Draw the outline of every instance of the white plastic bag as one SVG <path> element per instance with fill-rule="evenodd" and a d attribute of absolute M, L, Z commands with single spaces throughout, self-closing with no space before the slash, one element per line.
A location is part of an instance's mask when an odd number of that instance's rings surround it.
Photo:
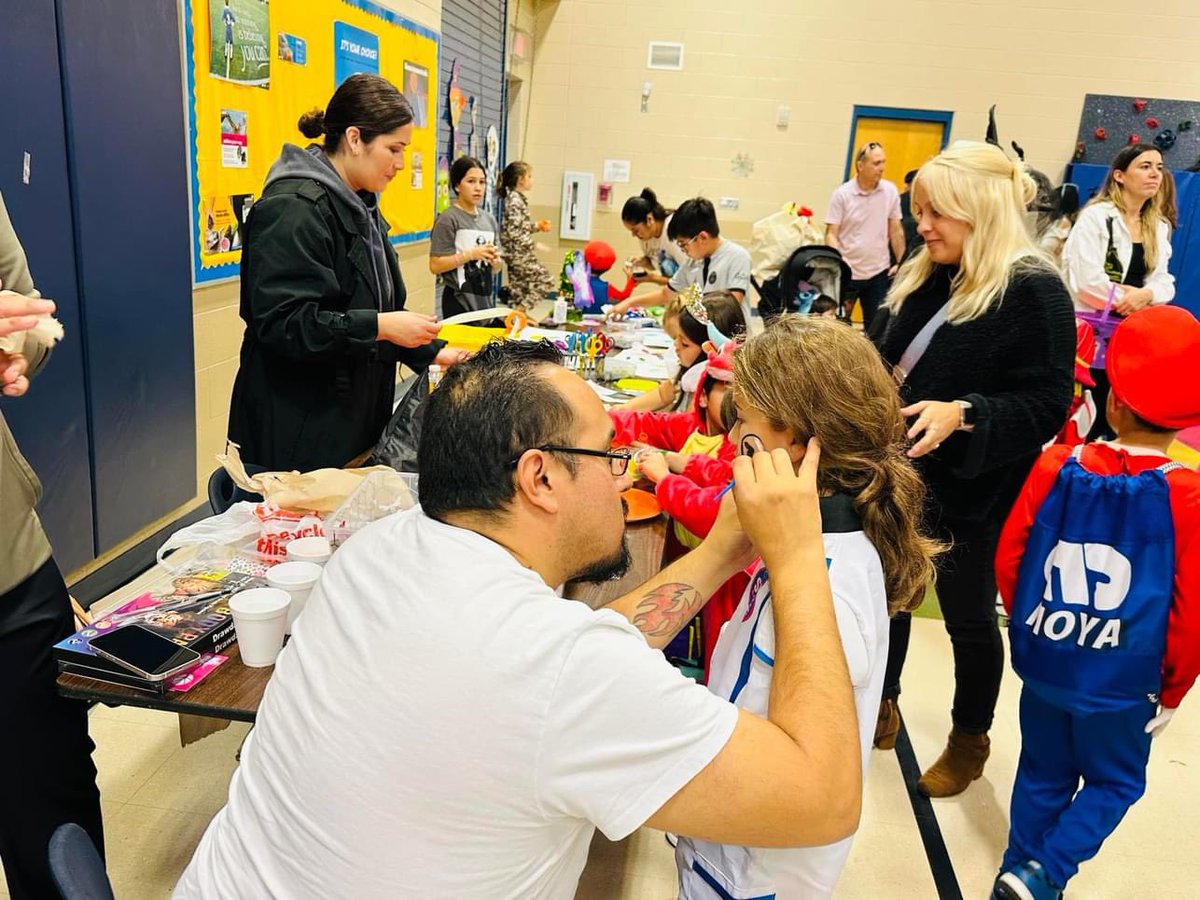
<path fill-rule="evenodd" d="M 195 564 L 199 555 L 210 557 L 230 557 L 235 555 L 235 548 L 258 536 L 262 523 L 255 513 L 256 503 L 247 501 L 234 503 L 226 512 L 194 523 L 172 534 L 157 552 L 157 562 L 171 572 L 176 572 Z M 191 548 L 192 552 L 184 553 L 173 553 L 183 548 Z"/>
<path fill-rule="evenodd" d="M 233 504 L 226 512 L 201 520 L 174 533 L 157 551 L 157 562 L 172 573 L 202 563 L 212 566 L 221 566 L 239 556 L 270 565 L 285 560 L 287 543 L 300 537 L 325 535 L 323 519 L 319 516 L 289 512 L 266 504 L 244 501 Z"/>
<path fill-rule="evenodd" d="M 327 518 L 328 534 L 334 546 L 338 546 L 359 529 L 376 520 L 392 513 L 409 509 L 417 504 L 417 492 L 418 478 L 416 474 L 392 472 L 374 472 L 367 476 L 342 505 Z"/>

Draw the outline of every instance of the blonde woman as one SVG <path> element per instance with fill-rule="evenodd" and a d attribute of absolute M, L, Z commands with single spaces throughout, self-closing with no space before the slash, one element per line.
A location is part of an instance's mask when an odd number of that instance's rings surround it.
<path fill-rule="evenodd" d="M 935 535 L 953 547 L 937 564 L 936 586 L 955 660 L 953 725 L 945 752 L 920 780 L 919 787 L 928 797 L 959 794 L 981 773 L 989 752 L 989 734 L 1004 664 L 1003 648 L 996 622 L 993 561 L 1000 528 L 1040 447 L 1062 427 L 1072 396 L 1075 325 L 1069 293 L 1052 263 L 1033 246 L 1022 215 L 1036 188 L 1021 163 L 1010 160 L 997 146 L 959 141 L 920 168 L 913 186 L 913 209 L 925 244 L 901 269 L 885 303 L 890 317 L 878 341 L 884 360 L 893 367 L 910 422 L 908 455 L 915 460 L 931 494 L 930 515 Z M 899 615 L 893 621 L 888 678 L 876 733 L 876 746 L 893 747 L 900 722 L 896 702 L 911 620 Z"/>
<path fill-rule="evenodd" d="M 920 532 L 926 489 L 905 452 L 905 427 L 895 387 L 871 344 L 859 333 L 834 320 L 785 315 L 763 333 L 751 338 L 733 355 L 739 442 L 769 453 L 784 450 L 797 470 L 810 452 L 810 438 L 819 443 L 818 486 L 824 551 L 836 618 L 857 715 L 854 725 L 865 774 L 886 668 L 890 614 L 918 606 L 933 572 L 932 555 L 942 548 Z M 728 896 L 831 897 L 853 840 L 802 849 L 767 849 L 722 845 L 680 836 L 676 850 L 682 900 L 715 897 L 712 884 L 724 885 Z M 713 652 L 708 688 L 750 713 L 766 717 L 775 686 L 776 620 L 782 611 L 775 609 L 768 570 L 760 562 Z"/>
<path fill-rule="evenodd" d="M 1105 304 L 1111 291 L 1114 295 L 1114 309 L 1122 317 L 1149 305 L 1168 303 L 1175 295 L 1174 278 L 1168 270 L 1171 254 L 1171 220 L 1175 217 L 1174 184 L 1163 165 L 1162 152 L 1155 146 L 1130 145 L 1118 153 L 1098 194 L 1081 213 L 1064 247 L 1063 257 L 1069 285 L 1074 294 L 1076 309 L 1089 310 Z M 1104 411 L 1109 384 L 1103 366 L 1092 369 L 1097 417 L 1088 437 L 1111 437 Z"/>

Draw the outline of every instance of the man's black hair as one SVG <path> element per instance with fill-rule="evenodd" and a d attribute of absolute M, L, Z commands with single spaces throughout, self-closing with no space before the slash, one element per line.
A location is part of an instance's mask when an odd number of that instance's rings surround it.
<path fill-rule="evenodd" d="M 458 511 L 500 515 L 515 496 L 513 461 L 527 450 L 546 444 L 571 445 L 575 419 L 567 399 L 537 371 L 546 366 L 562 365 L 562 353 L 549 342 L 493 341 L 472 358 L 450 368 L 429 398 L 424 411 L 418 457 L 418 494 L 423 511 L 436 520 Z M 574 471 L 576 459 L 564 454 L 560 458 L 569 471 Z"/>

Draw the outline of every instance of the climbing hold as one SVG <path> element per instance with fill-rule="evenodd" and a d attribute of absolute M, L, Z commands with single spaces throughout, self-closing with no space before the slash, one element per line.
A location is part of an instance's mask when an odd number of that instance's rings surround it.
<path fill-rule="evenodd" d="M 1152 130 L 1158 129 L 1160 124 L 1158 119 L 1154 117 L 1151 117 L 1146 119 L 1146 126 Z"/>
<path fill-rule="evenodd" d="M 1168 151 L 1176 144 L 1177 137 L 1174 131 L 1170 129 L 1165 129 L 1154 137 L 1154 144 L 1162 151 Z"/>
<path fill-rule="evenodd" d="M 1094 131 L 1094 136 L 1097 140 L 1102 141 L 1107 140 L 1107 133 L 1105 128 L 1101 127 L 1097 127 Z"/>
<path fill-rule="evenodd" d="M 1136 112 L 1140 114 L 1146 109 L 1147 103 L 1146 99 L 1135 99 L 1133 102 L 1133 106 Z"/>
<path fill-rule="evenodd" d="M 1140 144 L 1141 140 L 1141 136 L 1135 133 L 1130 135 L 1128 144 L 1133 145 Z"/>
<path fill-rule="evenodd" d="M 1183 132 L 1190 131 L 1193 125 L 1193 120 L 1186 120 L 1178 123 L 1178 131 Z"/>
<path fill-rule="evenodd" d="M 1076 145 L 1075 152 L 1073 158 L 1073 162 L 1080 162 L 1084 160 L 1086 156 L 1086 146 L 1084 141 L 1078 141 Z"/>

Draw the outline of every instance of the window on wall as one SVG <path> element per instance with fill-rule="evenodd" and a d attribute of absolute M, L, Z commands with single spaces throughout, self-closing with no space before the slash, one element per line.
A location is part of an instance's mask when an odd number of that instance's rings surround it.
<path fill-rule="evenodd" d="M 442 8 L 442 36 L 439 97 L 445 98 L 439 120 L 438 155 L 449 162 L 462 153 L 477 156 L 488 165 L 491 198 L 496 176 L 503 167 L 504 142 L 506 119 L 505 34 L 507 16 L 507 0 L 444 0 Z M 464 101 L 456 127 L 452 127 L 448 110 L 456 95 L 451 89 L 451 78 L 455 76 Z M 494 146 L 489 147 L 488 134 L 494 128 Z"/>

